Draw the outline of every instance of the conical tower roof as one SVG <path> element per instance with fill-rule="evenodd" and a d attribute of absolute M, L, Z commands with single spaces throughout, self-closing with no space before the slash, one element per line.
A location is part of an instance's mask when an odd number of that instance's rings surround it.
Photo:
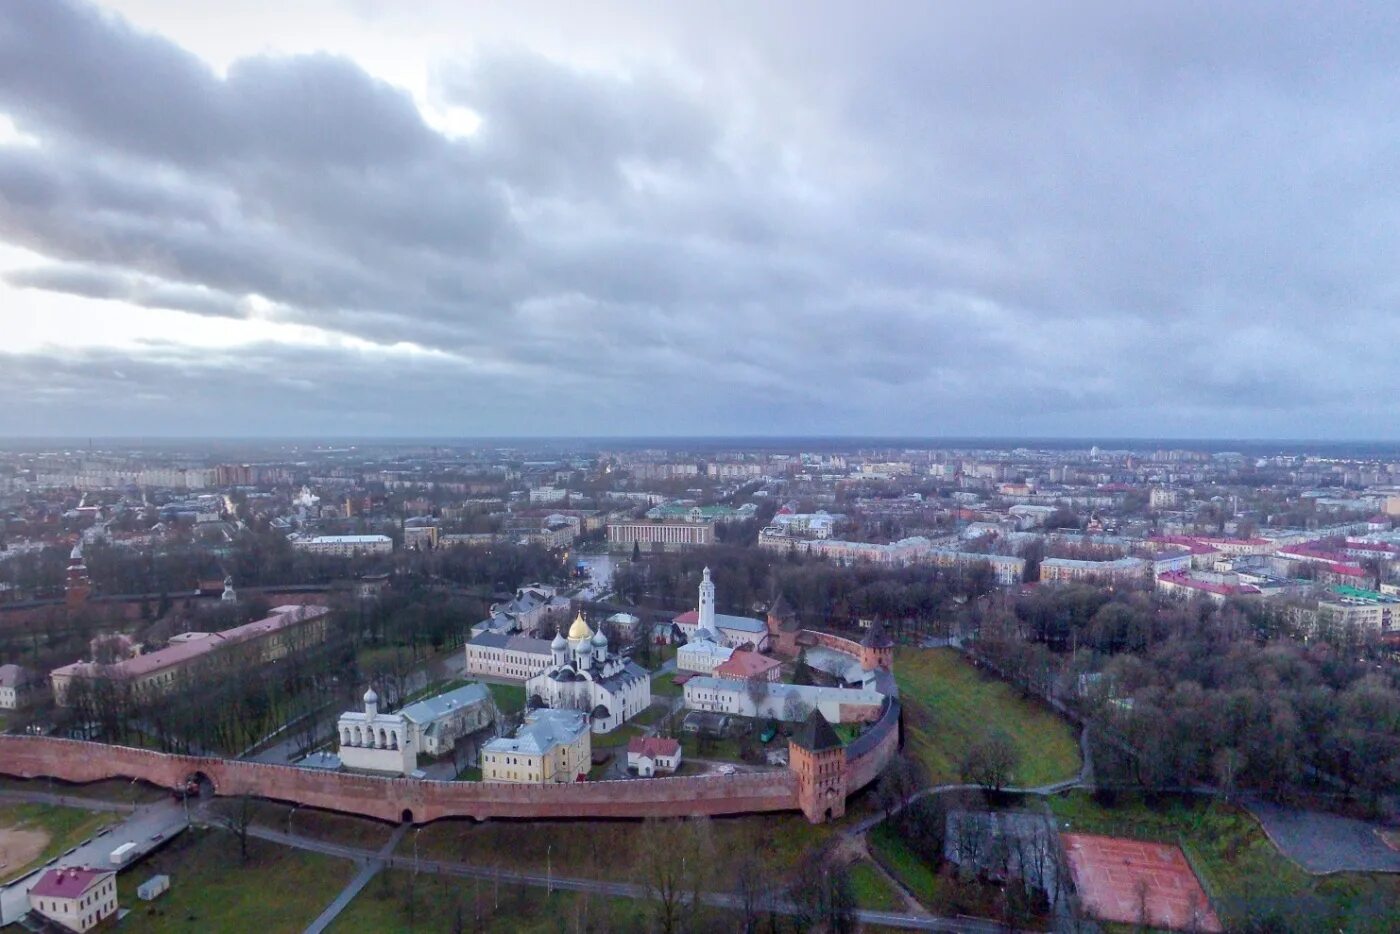
<path fill-rule="evenodd" d="M 830 724 L 818 709 L 813 709 L 810 715 L 795 732 L 792 738 L 792 742 L 809 751 L 815 752 L 838 748 L 844 745 Z"/>

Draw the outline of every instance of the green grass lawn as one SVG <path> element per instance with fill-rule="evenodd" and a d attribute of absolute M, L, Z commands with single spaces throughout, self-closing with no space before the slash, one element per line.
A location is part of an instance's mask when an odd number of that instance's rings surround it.
<path fill-rule="evenodd" d="M 289 828 L 293 833 L 319 840 L 375 849 L 387 841 L 394 828 L 392 824 L 371 819 L 307 807 L 298 807 L 278 802 L 257 800 L 252 802 L 254 823 L 277 831 L 286 832 Z M 217 805 L 232 809 L 238 806 L 236 799 L 224 799 Z"/>
<path fill-rule="evenodd" d="M 654 724 L 665 715 L 669 708 L 665 705 L 659 704 L 653 704 L 645 709 L 636 716 L 632 718 L 631 723 L 638 724 L 644 726 L 650 726 Z"/>
<path fill-rule="evenodd" d="M 606 734 L 594 734 L 591 739 L 592 748 L 612 748 L 625 747 L 632 738 L 645 734 L 645 728 L 633 723 L 627 723 Z"/>
<path fill-rule="evenodd" d="M 0 882 L 17 878 L 33 867 L 41 864 L 89 838 L 103 827 L 116 822 L 119 815 L 42 804 L 26 803 L 0 806 L 0 828 L 12 828 L 24 830 L 42 830 L 48 833 L 50 839 L 39 858 L 22 866 L 8 866 L 0 872 Z"/>
<path fill-rule="evenodd" d="M 144 782 L 118 778 L 102 780 L 84 784 L 72 784 L 59 780 L 51 780 L 42 778 L 26 779 L 0 775 L 0 789 L 34 792 L 130 804 L 146 804 L 161 800 L 169 796 L 169 790 Z"/>
<path fill-rule="evenodd" d="M 863 909 L 885 911 L 893 911 L 903 908 L 904 901 L 876 866 L 867 860 L 860 860 L 852 865 L 849 870 L 852 889 L 858 906 Z"/>
<path fill-rule="evenodd" d="M 732 737 L 717 738 L 708 740 L 704 752 L 700 752 L 699 739 L 695 734 L 685 733 L 679 737 L 682 747 L 684 757 L 737 762 L 741 761 L 739 753 L 739 743 L 737 739 Z"/>
<path fill-rule="evenodd" d="M 556 934 L 561 931 L 652 931 L 654 906 L 647 901 L 560 891 L 549 893 L 544 888 L 496 884 L 491 881 L 419 874 L 415 880 L 411 871 L 393 870 L 377 876 L 328 929 L 334 934 L 392 934 L 411 931 L 415 934 L 444 934 L 456 930 L 502 934 Z M 732 922 L 707 908 L 708 915 L 693 930 L 734 930 Z"/>
<path fill-rule="evenodd" d="M 498 708 L 503 713 L 514 713 L 523 709 L 526 701 L 525 688 L 523 684 L 505 684 L 491 683 L 486 685 L 491 692 Z"/>
<path fill-rule="evenodd" d="M 595 821 L 485 821 L 441 820 L 425 826 L 416 835 L 419 856 L 514 871 L 545 871 L 550 864 L 557 873 L 578 877 L 641 880 L 642 874 L 632 855 L 642 852 L 641 835 L 652 832 L 652 825 L 642 821 L 601 820 Z M 709 825 L 718 867 L 728 866 L 732 853 L 757 852 L 776 877 L 788 878 L 808 852 L 830 839 L 833 825 L 812 825 L 797 813 L 709 819 Z M 397 855 L 413 856 L 415 832 L 406 834 Z"/>
<path fill-rule="evenodd" d="M 944 900 L 945 883 L 919 855 L 908 847 L 895 831 L 887 823 L 881 823 L 871 830 L 868 836 L 869 849 L 883 867 L 921 902 L 929 906 L 941 904 Z"/>
<path fill-rule="evenodd" d="M 467 766 L 459 772 L 455 779 L 457 781 L 482 781 L 482 769 L 478 766 Z"/>
<path fill-rule="evenodd" d="M 249 863 L 241 864 L 237 839 L 228 832 L 192 828 L 118 877 L 119 904 L 132 909 L 121 929 L 142 934 L 165 934 L 169 932 L 212 932 L 277 934 L 304 930 L 356 873 L 353 862 L 284 847 L 257 840 L 249 840 Z M 171 876 L 171 890 L 150 903 L 141 901 L 135 894 L 137 886 L 160 872 Z"/>
<path fill-rule="evenodd" d="M 1152 806 L 1136 795 L 1120 794 L 1114 807 L 1104 807 L 1086 793 L 1077 791 L 1051 798 L 1051 806 L 1062 831 L 1066 830 L 1183 844 L 1200 874 L 1206 889 L 1226 926 L 1243 926 L 1263 912 L 1275 911 L 1283 922 L 1298 925 L 1297 930 L 1393 931 L 1400 920 L 1400 880 L 1393 876 L 1343 873 L 1320 877 L 1311 876 L 1276 850 L 1252 815 L 1238 807 L 1202 797 L 1164 796 Z"/>
<path fill-rule="evenodd" d="M 651 692 L 653 696 L 671 697 L 683 695 L 683 686 L 676 685 L 674 681 L 677 672 L 670 672 L 652 677 Z"/>
<path fill-rule="evenodd" d="M 1071 726 L 1048 709 L 1022 697 L 1015 688 L 978 671 L 952 649 L 896 649 L 894 670 L 904 708 L 908 751 L 922 763 L 932 784 L 959 782 L 958 767 L 969 746 L 990 728 L 999 728 L 1011 736 L 1020 753 L 1020 763 L 1011 784 L 1023 787 L 1037 786 L 1075 777 L 1080 767 L 1079 747 Z"/>

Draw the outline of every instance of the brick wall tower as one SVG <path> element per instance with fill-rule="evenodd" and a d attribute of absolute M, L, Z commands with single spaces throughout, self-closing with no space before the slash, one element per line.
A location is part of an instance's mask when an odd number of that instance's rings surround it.
<path fill-rule="evenodd" d="M 892 670 L 894 644 L 885 627 L 883 621 L 877 618 L 872 623 L 865 637 L 861 642 L 861 665 L 864 670 L 871 671 L 878 669 L 888 671 Z"/>
<path fill-rule="evenodd" d="M 65 601 L 70 606 L 78 606 L 87 602 L 91 591 L 91 585 L 83 557 L 81 541 L 74 546 L 70 556 L 65 585 Z"/>
<path fill-rule="evenodd" d="M 795 731 L 789 746 L 789 767 L 797 775 L 799 805 L 806 817 L 813 823 L 820 823 L 841 817 L 844 813 L 848 784 L 848 770 L 844 745 L 831 726 L 819 710 L 813 710 L 806 721 Z"/>
<path fill-rule="evenodd" d="M 801 627 L 796 613 L 781 592 L 768 610 L 766 621 L 772 647 L 775 654 L 785 657 L 795 657 L 798 652 L 796 639 Z"/>

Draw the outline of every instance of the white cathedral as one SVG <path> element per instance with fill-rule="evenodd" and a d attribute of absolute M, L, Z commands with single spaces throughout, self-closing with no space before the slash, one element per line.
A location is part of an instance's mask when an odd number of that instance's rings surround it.
<path fill-rule="evenodd" d="M 592 733 L 607 733 L 643 711 L 651 704 L 650 674 L 626 657 L 610 654 L 608 640 L 602 631 L 594 633 L 580 613 L 570 626 L 567 637 L 559 632 L 550 645 L 552 660 L 551 666 L 526 681 L 527 702 L 554 709 L 582 710 L 590 718 Z"/>

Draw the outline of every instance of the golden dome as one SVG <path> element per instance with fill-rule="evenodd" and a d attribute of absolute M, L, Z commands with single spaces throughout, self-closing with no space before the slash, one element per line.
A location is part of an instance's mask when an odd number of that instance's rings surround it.
<path fill-rule="evenodd" d="M 580 612 L 572 624 L 568 632 L 568 639 L 572 641 L 588 639 L 592 637 L 593 633 Z"/>

